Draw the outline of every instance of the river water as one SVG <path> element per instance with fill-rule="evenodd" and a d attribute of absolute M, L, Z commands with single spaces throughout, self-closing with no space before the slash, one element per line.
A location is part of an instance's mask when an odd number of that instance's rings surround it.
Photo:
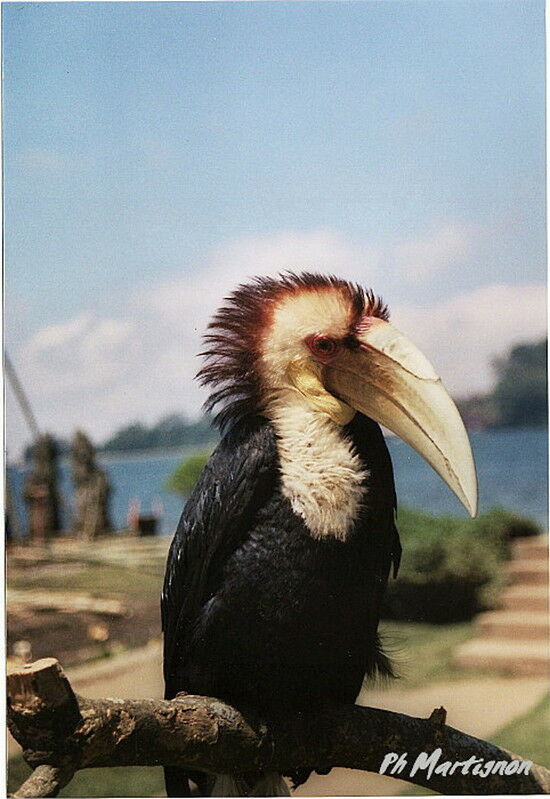
<path fill-rule="evenodd" d="M 547 529 L 548 517 L 548 436 L 545 428 L 471 432 L 470 436 L 478 473 L 481 512 L 497 506 L 509 509 L 537 520 Z M 129 503 L 135 499 L 139 501 L 142 514 L 154 513 L 161 516 L 161 533 L 173 534 L 183 505 L 182 498 L 165 490 L 165 483 L 182 459 L 190 455 L 191 449 L 135 455 L 102 455 L 98 460 L 106 470 L 112 486 L 111 514 L 114 526 L 119 529 L 126 525 Z M 465 515 L 465 511 L 447 487 L 425 462 L 408 446 L 394 436 L 387 439 L 393 462 L 399 504 L 438 514 Z M 9 465 L 8 474 L 21 524 L 25 526 L 26 520 L 22 494 L 25 469 Z M 63 503 L 63 523 L 65 530 L 70 527 L 72 491 L 68 464 L 62 462 L 60 468 L 60 487 Z"/>

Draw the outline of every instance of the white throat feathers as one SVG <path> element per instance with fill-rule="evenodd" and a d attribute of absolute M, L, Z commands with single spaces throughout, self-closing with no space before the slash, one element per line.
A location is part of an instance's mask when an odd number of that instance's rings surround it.
<path fill-rule="evenodd" d="M 279 454 L 283 495 L 288 498 L 295 513 L 303 519 L 312 537 L 319 539 L 330 536 L 344 542 L 353 526 L 366 493 L 366 481 L 369 472 L 364 469 L 352 443 L 342 434 L 342 427 L 326 414 L 315 409 L 296 390 L 287 389 L 278 393 L 277 398 L 272 400 L 266 410 L 278 437 L 277 445 Z"/>

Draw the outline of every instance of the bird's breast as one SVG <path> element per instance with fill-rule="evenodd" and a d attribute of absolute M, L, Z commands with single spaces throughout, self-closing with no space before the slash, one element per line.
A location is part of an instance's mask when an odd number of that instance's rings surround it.
<path fill-rule="evenodd" d="M 292 401 L 287 400 L 272 407 L 271 420 L 276 432 L 282 493 L 289 501 L 293 511 L 303 520 L 311 536 L 320 539 L 330 536 L 343 542 L 347 539 L 357 520 L 367 489 L 368 472 L 350 440 L 344 434 L 342 428 L 325 414 L 308 407 L 302 397 L 292 397 Z"/>

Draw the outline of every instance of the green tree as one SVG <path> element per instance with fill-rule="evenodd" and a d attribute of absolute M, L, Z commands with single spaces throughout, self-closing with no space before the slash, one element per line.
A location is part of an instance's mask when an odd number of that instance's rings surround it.
<path fill-rule="evenodd" d="M 506 358 L 496 360 L 494 364 L 497 374 L 497 381 L 493 394 L 500 424 L 504 426 L 525 426 L 546 425 L 548 418 L 547 377 L 547 340 L 545 339 L 535 344 L 524 344 L 514 347 Z"/>
<path fill-rule="evenodd" d="M 194 455 L 182 462 L 168 480 L 165 487 L 169 490 L 187 497 L 192 491 L 200 475 L 210 456 L 207 452 Z"/>
<path fill-rule="evenodd" d="M 145 450 L 149 449 L 186 446 L 205 446 L 217 439 L 217 432 L 212 428 L 210 417 L 204 416 L 193 422 L 189 422 L 182 416 L 178 414 L 169 414 L 150 427 L 137 423 L 132 424 L 118 431 L 100 448 L 105 451 Z"/>
<path fill-rule="evenodd" d="M 151 446 L 151 430 L 142 424 L 137 422 L 125 427 L 118 431 L 102 448 L 104 450 L 116 451 L 137 450 L 146 449 Z"/>

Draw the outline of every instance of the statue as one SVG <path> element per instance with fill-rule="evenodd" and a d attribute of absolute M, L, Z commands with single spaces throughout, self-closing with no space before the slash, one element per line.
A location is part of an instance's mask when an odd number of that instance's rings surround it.
<path fill-rule="evenodd" d="M 75 532 L 84 539 L 90 540 L 112 529 L 109 518 L 108 508 L 110 492 L 110 487 L 105 472 L 99 468 L 95 461 L 95 450 L 87 436 L 82 431 L 77 430 L 73 438 L 71 449 L 71 461 L 73 482 L 75 487 L 76 510 L 74 524 Z"/>
<path fill-rule="evenodd" d="M 28 511 L 28 532 L 30 540 L 34 542 L 43 542 L 60 532 L 60 520 L 59 509 L 60 501 L 57 486 L 57 468 L 58 448 L 51 434 L 43 434 L 37 440 L 34 447 L 32 468 L 25 481 L 24 496 Z"/>

